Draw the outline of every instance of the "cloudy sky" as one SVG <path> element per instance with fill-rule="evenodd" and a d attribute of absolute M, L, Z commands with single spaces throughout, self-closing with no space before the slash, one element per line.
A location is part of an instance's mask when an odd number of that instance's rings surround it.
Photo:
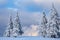
<path fill-rule="evenodd" d="M 52 8 L 52 3 L 54 3 L 55 7 L 57 9 L 58 13 L 60 12 L 60 0 L 0 0 L 0 36 L 4 35 L 2 33 L 4 33 L 4 31 L 8 25 L 9 22 L 9 17 L 11 15 L 13 16 L 13 21 L 16 16 L 16 14 L 18 10 L 19 16 L 20 17 L 21 23 L 22 26 L 24 27 L 23 30 L 27 29 L 25 32 L 25 34 L 24 35 L 27 35 L 28 34 L 28 36 L 31 36 L 32 34 L 33 36 L 37 36 L 38 34 L 37 31 L 35 31 L 36 27 L 39 27 L 38 24 L 40 24 L 41 21 L 41 15 L 42 15 L 43 11 L 46 13 L 47 16 L 47 18 L 50 18 L 48 17 L 50 15 L 49 13 L 51 8 Z M 27 27 L 29 28 L 27 29 Z M 28 32 L 27 30 L 29 30 Z M 34 32 L 36 33 L 34 34 Z M 32 27 L 30 28 L 30 27 Z M 32 30 L 34 30 L 32 31 Z M 31 33 L 33 33 L 31 34 Z M 2 30 L 2 31 L 1 31 Z M 30 31 L 31 30 L 31 31 Z M 30 32 L 29 32 L 30 31 Z M 34 34 L 34 35 L 33 34 Z"/>

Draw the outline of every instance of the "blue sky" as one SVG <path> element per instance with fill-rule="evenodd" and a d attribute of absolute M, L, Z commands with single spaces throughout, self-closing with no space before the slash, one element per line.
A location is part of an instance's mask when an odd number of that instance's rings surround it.
<path fill-rule="evenodd" d="M 22 10 L 25 10 L 29 12 L 39 12 L 39 11 L 43 11 L 43 7 L 42 4 L 40 5 L 35 4 L 34 2 L 31 1 L 30 2 L 26 0 L 27 1 L 27 3 L 24 2 L 24 0 L 22 0 L 19 2 L 20 4 L 18 4 L 18 0 L 17 0 L 17 2 L 15 2 L 15 0 L 6 0 L 6 2 L 3 4 L 3 3 L 0 5 L 0 8 L 15 8 L 15 9 L 22 9 Z M 28 2 L 29 2 L 29 3 Z M 16 4 L 15 4 L 16 3 Z"/>
<path fill-rule="evenodd" d="M 4 8 L 7 7 L 8 8 L 9 7 L 9 8 L 13 8 L 14 7 L 13 0 L 5 0 L 5 2 L 1 4 L 0 7 Z M 4 1 L 4 0 L 3 0 Z"/>
<path fill-rule="evenodd" d="M 47 1 L 43 0 L 4 0 L 6 1 L 3 0 L 1 4 L 0 2 L 0 8 L 12 8 L 24 10 L 30 12 L 40 12 L 38 11 L 43 12 L 41 11 L 46 10 L 48 12 L 48 11 L 51 7 L 52 2 L 57 5 L 60 1 L 58 0 L 45 0 Z M 3 2 L 4 2 L 4 3 L 3 4 Z M 48 3 L 48 4 L 47 5 L 47 3 Z M 48 9 L 46 9 L 46 8 L 47 8 Z"/>

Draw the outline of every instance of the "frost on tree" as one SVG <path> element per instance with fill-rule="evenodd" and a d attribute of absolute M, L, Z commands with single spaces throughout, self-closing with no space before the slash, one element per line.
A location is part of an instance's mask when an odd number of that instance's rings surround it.
<path fill-rule="evenodd" d="M 47 25 L 47 21 L 46 17 L 45 12 L 43 12 L 41 24 L 40 29 L 40 33 L 39 31 L 40 35 L 41 36 L 45 37 L 47 33 L 46 34 Z"/>
<path fill-rule="evenodd" d="M 59 33 L 60 35 L 59 30 L 59 24 L 60 26 L 59 21 L 59 16 L 56 9 L 55 8 L 53 3 L 52 5 L 51 16 L 50 20 L 48 24 L 47 33 L 48 37 L 56 38 L 59 37 Z"/>
<path fill-rule="evenodd" d="M 5 37 L 11 37 L 13 33 L 13 23 L 11 15 L 10 17 L 10 21 L 8 26 L 4 34 Z"/>
<path fill-rule="evenodd" d="M 18 13 L 17 14 L 14 25 L 13 34 L 14 37 L 21 36 L 23 33 L 22 29 L 19 18 Z"/>

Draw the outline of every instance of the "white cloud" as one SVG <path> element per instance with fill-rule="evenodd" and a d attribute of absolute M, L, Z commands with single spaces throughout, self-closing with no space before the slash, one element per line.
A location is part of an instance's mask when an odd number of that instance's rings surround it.
<path fill-rule="evenodd" d="M 31 25 L 30 27 L 26 27 L 24 28 L 24 32 L 23 36 L 38 36 L 38 33 L 39 29 L 38 31 L 39 26 L 37 25 Z"/>
<path fill-rule="evenodd" d="M 23 11 L 20 16 L 21 20 L 21 24 L 22 23 L 25 25 L 37 24 L 39 24 L 39 23 L 41 19 L 41 13 L 39 12 L 32 13 L 26 12 Z"/>
<path fill-rule="evenodd" d="M 33 4 L 33 3 L 39 6 L 40 8 L 40 4 L 44 9 L 48 8 L 51 8 L 53 2 L 56 6 L 57 4 L 57 8 L 60 4 L 60 1 L 58 0 L 14 0 L 14 4 L 19 7 L 23 7 L 28 5 L 26 4 Z M 59 4 L 59 5 L 58 6 L 58 4 Z"/>

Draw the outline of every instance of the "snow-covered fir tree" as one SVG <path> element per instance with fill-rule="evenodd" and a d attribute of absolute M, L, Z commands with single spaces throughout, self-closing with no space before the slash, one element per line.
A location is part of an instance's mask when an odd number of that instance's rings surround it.
<path fill-rule="evenodd" d="M 60 26 L 59 21 L 60 21 L 59 18 L 59 14 L 58 14 L 56 9 L 55 8 L 53 3 L 52 5 L 51 14 L 49 22 L 47 26 L 48 27 L 47 30 L 47 36 L 50 37 L 55 38 L 59 37 L 59 24 Z"/>
<path fill-rule="evenodd" d="M 12 16 L 10 16 L 10 21 L 8 26 L 6 30 L 7 31 L 5 31 L 3 36 L 8 37 L 12 37 L 13 31 L 13 25 Z"/>
<path fill-rule="evenodd" d="M 14 24 L 13 33 L 14 38 L 15 37 L 22 36 L 22 35 L 24 32 L 22 30 L 21 23 L 20 25 L 20 20 L 18 15 L 18 11 L 17 14 Z"/>
<path fill-rule="evenodd" d="M 45 13 L 46 12 L 43 12 L 41 24 L 39 33 L 41 37 L 42 35 L 44 38 L 47 34 L 46 32 L 47 26 L 47 19 Z"/>

